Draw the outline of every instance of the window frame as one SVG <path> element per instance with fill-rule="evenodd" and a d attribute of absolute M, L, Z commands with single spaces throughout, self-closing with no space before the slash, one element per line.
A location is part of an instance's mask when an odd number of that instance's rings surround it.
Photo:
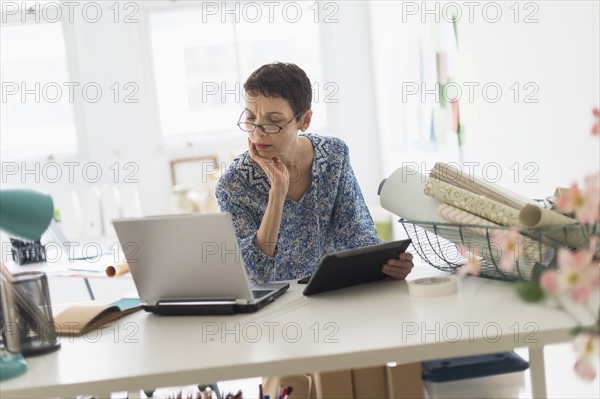
<path fill-rule="evenodd" d="M 66 160 L 81 159 L 88 153 L 87 146 L 87 141 L 83 132 L 83 105 L 78 101 L 74 101 L 70 104 L 72 108 L 73 123 L 75 131 L 75 150 L 71 152 L 57 154 L 52 152 L 38 151 L 14 151 L 8 152 L 2 151 L 2 161 L 36 162 L 37 161 L 42 162 L 54 160 Z M 58 22 L 50 22 L 41 17 L 39 21 L 31 20 L 21 21 L 20 13 L 6 16 L 2 15 L 2 19 L 6 17 L 6 22 L 2 23 L 0 28 L 6 26 L 14 26 L 48 24 L 60 24 L 63 36 L 65 51 L 65 60 L 67 77 L 69 81 L 79 81 L 79 72 L 76 66 L 77 64 L 76 54 L 75 33 L 73 25 L 65 23 L 63 16 Z"/>
<path fill-rule="evenodd" d="M 152 99 L 150 101 L 153 108 L 153 122 L 156 127 L 154 131 L 157 141 L 162 148 L 190 148 L 210 145 L 220 147 L 227 147 L 227 144 L 239 142 L 241 132 L 233 122 L 231 128 L 217 130 L 203 131 L 165 135 L 162 130 L 160 111 L 158 100 L 158 91 L 155 66 L 154 66 L 151 34 L 150 17 L 151 13 L 190 9 L 197 10 L 202 7 L 202 2 L 191 4 L 187 2 L 157 1 L 153 2 L 144 2 L 139 6 L 143 16 L 143 23 L 139 25 L 141 30 L 143 56 L 147 79 L 147 86 L 150 90 Z M 235 65 L 237 75 L 241 78 L 241 66 L 239 46 L 236 29 L 234 28 Z M 319 55 L 321 67 L 324 72 L 322 50 Z M 323 39 L 320 33 L 318 38 L 319 46 L 323 47 Z M 328 129 L 327 123 L 320 128 Z M 226 0 L 225 4 L 235 3 Z M 232 20 L 231 24 L 236 25 Z"/>

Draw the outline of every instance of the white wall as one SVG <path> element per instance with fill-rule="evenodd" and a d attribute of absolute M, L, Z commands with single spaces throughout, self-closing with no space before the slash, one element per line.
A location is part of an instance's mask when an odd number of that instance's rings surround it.
<path fill-rule="evenodd" d="M 582 180 L 583 176 L 598 170 L 600 151 L 598 139 L 590 134 L 593 121 L 591 109 L 600 105 L 600 3 L 592 1 L 549 1 L 539 3 L 538 23 L 529 24 L 509 22 L 499 26 L 483 22 L 461 25 L 462 50 L 473 52 L 476 56 L 478 77 L 482 81 L 496 81 L 506 88 L 514 82 L 534 82 L 539 86 L 538 103 L 515 102 L 508 91 L 505 96 L 507 100 L 496 103 L 481 102 L 479 122 L 472 125 L 468 131 L 466 158 L 483 162 L 496 161 L 504 164 L 502 183 L 513 186 L 530 197 L 544 197 L 552 194 L 556 186 L 569 186 L 572 181 Z M 540 183 L 528 183 L 524 177 L 526 171 L 521 167 L 521 178 L 515 178 L 514 171 L 507 168 L 517 162 L 523 165 L 527 162 L 535 163 L 537 170 L 535 177 Z"/>
<path fill-rule="evenodd" d="M 58 182 L 38 181 L 31 176 L 24 176 L 20 173 L 9 177 L 7 185 L 32 187 L 56 193 L 77 186 L 87 188 L 105 183 L 133 184 L 124 181 L 127 174 L 134 171 L 133 179 L 137 180 L 144 214 L 170 213 L 170 190 L 171 186 L 169 161 L 174 158 L 217 154 L 220 162 L 230 162 L 233 152 L 244 148 L 246 144 L 244 136 L 239 134 L 191 143 L 165 143 L 161 138 L 159 127 L 147 33 L 146 15 L 149 9 L 200 6 L 200 2 L 139 2 L 140 10 L 136 15 L 140 23 L 114 23 L 112 19 L 111 3 L 102 3 L 104 16 L 98 23 L 90 23 L 78 17 L 73 23 L 65 21 L 65 32 L 72 79 L 83 84 L 96 81 L 105 91 L 99 103 L 80 102 L 75 104 L 81 152 L 76 158 L 53 160 L 60 165 L 74 160 L 82 165 L 91 162 L 100 163 L 103 179 L 92 185 L 78 173 L 74 184 L 65 179 Z M 330 110 L 328 120 L 332 130 L 324 133 L 345 139 L 351 147 L 351 155 L 355 171 L 370 203 L 376 203 L 377 182 L 381 179 L 371 65 L 369 54 L 369 29 L 366 3 L 341 2 L 333 15 L 338 22 L 321 24 L 323 32 L 322 48 L 324 81 L 335 83 L 340 90 L 334 95 L 336 103 L 329 103 Z M 113 102 L 109 88 L 116 81 L 121 87 L 130 81 L 139 86 L 138 103 Z M 31 160 L 21 169 L 37 167 L 42 171 L 48 160 Z M 320 23 L 334 10 L 328 9 L 320 15 Z M 124 168 L 127 163 L 134 163 L 135 167 Z M 115 166 L 121 173 L 115 179 Z"/>
<path fill-rule="evenodd" d="M 325 80 L 336 83 L 339 87 L 339 102 L 328 104 L 331 131 L 331 135 L 337 136 L 345 140 L 349 147 L 352 165 L 367 202 L 371 206 L 378 206 L 377 188 L 383 176 L 379 145 L 379 124 L 377 118 L 377 107 L 375 95 L 369 23 L 369 10 L 366 2 L 340 2 L 340 11 L 336 16 L 338 23 L 324 23 L 320 25 L 323 38 L 322 52 Z"/>
<path fill-rule="evenodd" d="M 498 102 L 486 101 L 480 90 L 475 92 L 476 104 L 479 110 L 477 121 L 466 124 L 464 161 L 474 163 L 476 173 L 533 198 L 541 198 L 551 195 L 557 186 L 565 186 L 598 169 L 600 153 L 598 139 L 589 135 L 593 120 L 590 110 L 600 104 L 599 59 L 600 40 L 599 3 L 590 1 L 544 1 L 540 2 L 519 3 L 519 22 L 515 22 L 515 2 L 490 2 L 501 7 L 502 15 L 498 22 L 491 7 L 483 14 L 484 2 L 478 2 L 470 22 L 466 2 L 457 2 L 463 13 L 457 24 L 461 56 L 472 54 L 475 62 L 475 81 L 482 87 L 489 82 L 499 86 L 504 91 Z M 426 163 L 425 172 L 438 160 L 459 161 L 456 143 L 441 144 L 434 150 L 420 148 L 410 141 L 406 121 L 413 117 L 410 101 L 402 101 L 402 83 L 417 76 L 414 43 L 420 39 L 434 48 L 440 45 L 432 29 L 436 15 L 424 13 L 423 2 L 392 2 L 376 1 L 370 3 L 378 105 L 382 138 L 381 145 L 385 173 L 389 174 L 404 162 Z M 427 2 L 427 10 L 433 10 L 438 3 L 440 24 L 444 24 L 444 2 Z M 540 88 L 532 97 L 538 103 L 525 103 L 524 96 L 533 92 L 532 87 Z M 520 87 L 520 100 L 514 101 L 514 82 Z M 524 23 L 527 16 L 538 22 Z M 527 82 L 536 85 L 526 87 Z"/>
<path fill-rule="evenodd" d="M 488 23 L 476 11 L 474 23 L 459 21 L 460 54 L 473 53 L 477 78 L 481 83 L 498 82 L 504 89 L 504 97 L 497 103 L 478 101 L 479 121 L 467 125 L 464 160 L 482 164 L 497 162 L 503 167 L 500 183 L 533 197 L 543 197 L 551 194 L 555 186 L 564 186 L 597 168 L 599 153 L 596 139 L 589 137 L 592 107 L 599 104 L 599 2 L 551 2 L 538 2 L 537 24 L 513 23 L 509 3 L 501 2 L 505 17 L 497 24 Z M 407 121 L 413 111 L 401 98 L 401 83 L 415 74 L 416 62 L 411 40 L 433 40 L 432 28 L 415 17 L 402 22 L 402 2 L 374 1 L 370 2 L 338 2 L 337 23 L 321 23 L 324 80 L 338 84 L 337 103 L 328 104 L 330 134 L 345 139 L 350 146 L 353 165 L 369 205 L 377 205 L 376 189 L 380 181 L 403 162 L 427 162 L 427 168 L 437 159 L 458 160 L 457 150 L 450 144 L 433 150 L 416 146 L 407 137 Z M 82 163 L 97 162 L 102 165 L 103 181 L 92 185 L 79 178 L 75 185 L 63 179 L 60 183 L 36 182 L 29 177 L 13 176 L 7 184 L 30 186 L 56 192 L 78 185 L 88 187 L 115 181 L 114 171 L 117 162 L 121 173 L 116 182 L 125 185 L 126 163 L 133 161 L 144 215 L 170 212 L 170 180 L 169 159 L 217 153 L 221 161 L 229 161 L 233 151 L 245 147 L 243 136 L 234 136 L 192 145 L 166 145 L 160 138 L 145 23 L 145 9 L 159 6 L 180 7 L 182 2 L 140 2 L 139 24 L 114 23 L 107 17 L 95 25 L 80 20 L 64 24 L 73 79 L 82 83 L 99 82 L 105 89 L 115 82 L 133 82 L 139 86 L 138 104 L 114 103 L 108 94 L 98 103 L 75 103 L 82 152 L 75 160 Z M 514 82 L 535 82 L 539 88 L 537 104 L 513 103 L 509 87 Z M 532 170 L 539 184 L 526 184 L 523 177 Z M 536 169 L 524 169 L 527 162 L 533 162 Z M 519 163 L 519 178 L 514 177 L 515 164 Z M 531 10 L 521 9 L 521 19 Z"/>

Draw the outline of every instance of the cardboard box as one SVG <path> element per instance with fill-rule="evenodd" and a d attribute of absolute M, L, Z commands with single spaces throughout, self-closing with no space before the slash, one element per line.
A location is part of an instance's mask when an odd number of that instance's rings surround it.
<path fill-rule="evenodd" d="M 295 388 L 290 398 L 349 399 L 381 399 L 385 398 L 396 399 L 424 399 L 424 389 L 420 362 L 395 366 L 383 366 L 328 372 L 318 372 L 311 375 L 301 375 L 270 377 L 263 379 L 263 390 L 265 394 L 273 395 L 279 385 L 290 386 Z"/>
<path fill-rule="evenodd" d="M 329 399 L 352 398 L 354 397 L 352 378 L 352 370 L 342 370 L 344 371 L 324 372 L 319 372 L 314 374 L 313 381 L 315 385 L 317 398 L 322 399 Z"/>
<path fill-rule="evenodd" d="M 421 362 L 412 363 L 394 366 L 386 366 L 387 397 L 391 399 L 420 399 L 424 398 L 424 389 L 422 375 Z"/>
<path fill-rule="evenodd" d="M 291 386 L 293 389 L 291 396 L 290 394 L 291 399 L 316 399 L 316 393 L 312 381 L 313 379 L 311 375 L 305 374 L 299 374 L 297 375 L 263 377 L 263 395 L 268 395 L 272 398 L 275 398 L 278 389 L 281 385 L 285 387 Z"/>
<path fill-rule="evenodd" d="M 386 366 L 381 366 L 379 367 L 375 367 L 356 369 L 352 369 L 352 380 L 354 395 L 354 399 L 379 399 L 387 397 L 386 378 Z"/>

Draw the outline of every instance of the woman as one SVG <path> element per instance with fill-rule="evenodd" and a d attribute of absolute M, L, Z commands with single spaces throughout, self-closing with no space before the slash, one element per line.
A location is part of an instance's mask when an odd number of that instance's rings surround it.
<path fill-rule="evenodd" d="M 312 91 L 310 80 L 302 69 L 293 64 L 275 63 L 262 66 L 250 75 L 243 86 L 247 95 L 246 106 L 239 119 L 238 126 L 248 133 L 248 151 L 235 159 L 221 178 L 216 188 L 216 195 L 221 210 L 231 214 L 244 261 L 250 276 L 256 282 L 265 282 L 295 279 L 311 275 L 324 255 L 346 249 L 381 243 L 349 162 L 348 147 L 340 139 L 309 134 L 298 134 L 298 130 L 305 132 L 309 127 L 313 113 L 311 109 Z M 411 253 L 405 253 L 381 266 L 383 273 L 397 279 L 404 279 L 413 267 Z"/>

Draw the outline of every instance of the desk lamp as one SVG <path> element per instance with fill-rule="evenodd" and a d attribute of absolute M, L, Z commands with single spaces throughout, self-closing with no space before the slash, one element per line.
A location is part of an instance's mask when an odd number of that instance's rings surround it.
<path fill-rule="evenodd" d="M 0 228 L 10 234 L 32 240 L 38 240 L 46 229 L 52 219 L 53 213 L 53 203 L 52 198 L 48 195 L 29 190 L 15 189 L 9 189 L 5 190 L 0 190 Z M 9 352 L 4 348 L 0 348 L 0 381 L 18 376 L 26 371 L 28 367 L 26 361 L 21 354 L 13 354 Z M 2 301 L 7 302 L 5 295 L 2 295 Z"/>

